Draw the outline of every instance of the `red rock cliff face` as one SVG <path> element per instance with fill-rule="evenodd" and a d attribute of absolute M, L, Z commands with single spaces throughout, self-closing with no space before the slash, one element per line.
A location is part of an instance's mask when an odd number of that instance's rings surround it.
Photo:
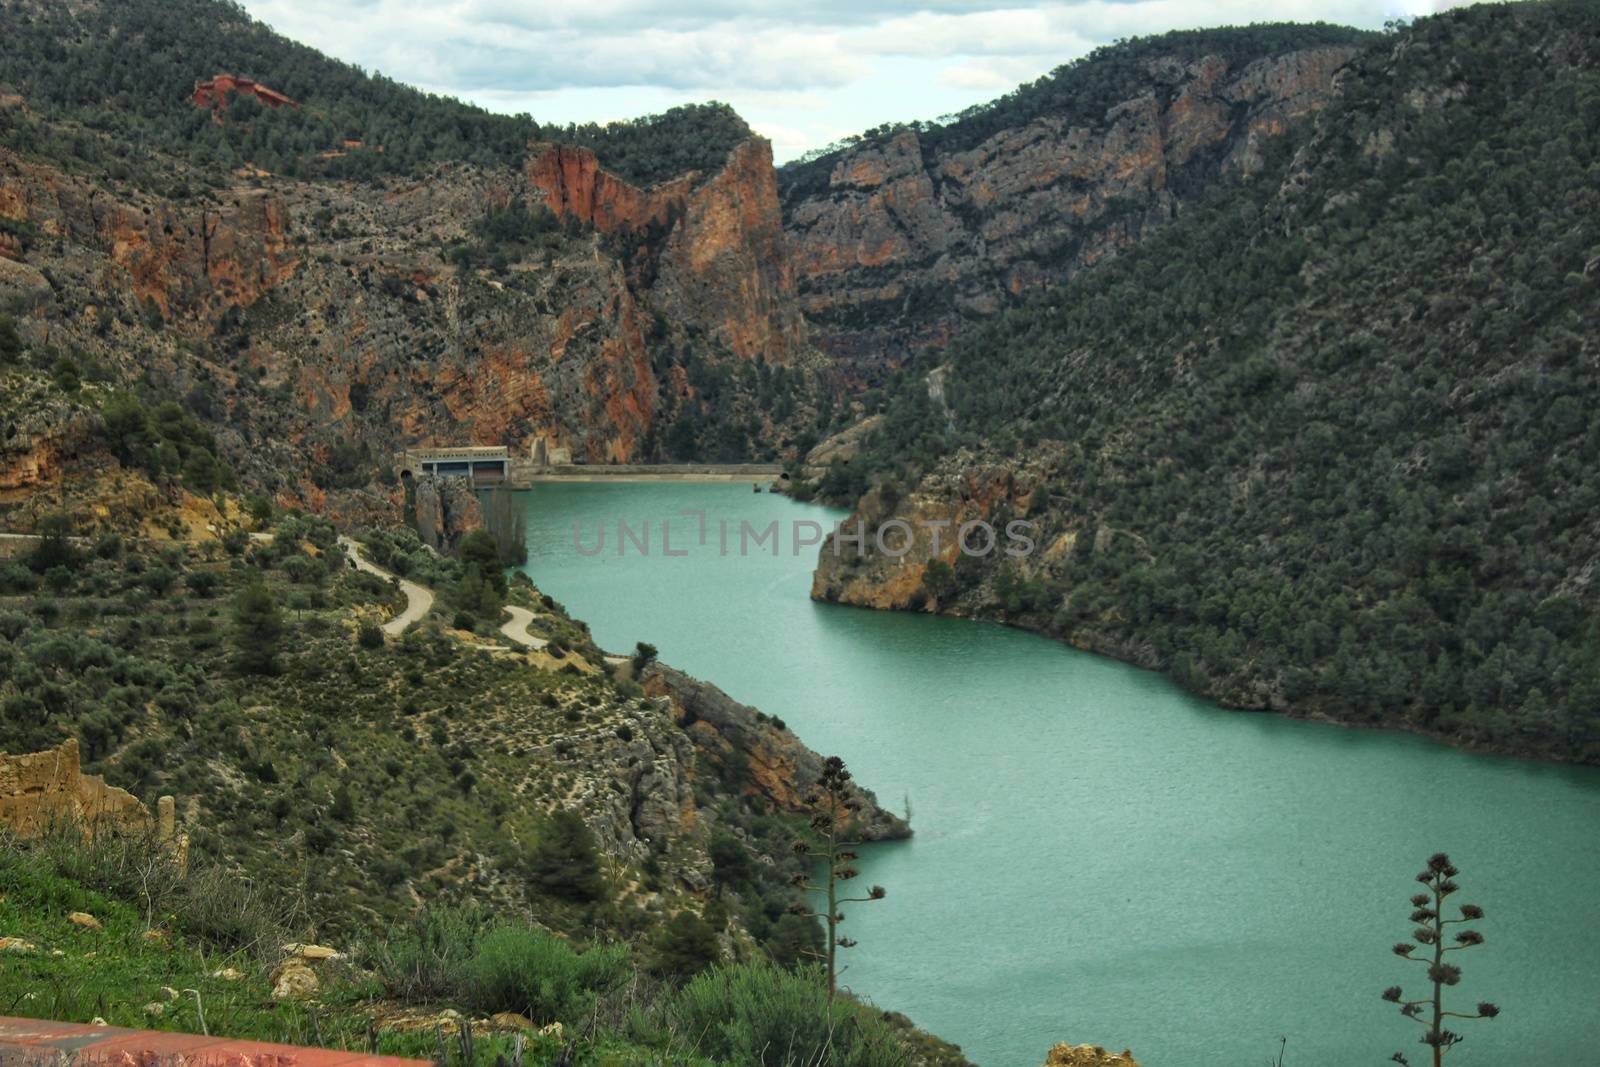
<path fill-rule="evenodd" d="M 625 227 L 641 230 L 650 225 L 666 223 L 670 210 L 681 209 L 692 185 L 692 176 L 688 175 L 645 189 L 638 188 L 604 169 L 593 152 L 585 148 L 552 144 L 536 147 L 525 165 L 529 184 L 544 195 L 546 205 L 559 216 L 570 216 L 605 233 L 615 232 Z"/>
<path fill-rule="evenodd" d="M 1334 75 L 1354 50 L 1330 47 L 1291 52 L 1233 69 L 1221 57 L 1150 62 L 1151 90 L 1111 108 L 1098 122 L 1077 125 L 1052 115 L 999 133 L 968 150 L 930 156 L 914 131 L 861 145 L 837 158 L 824 190 L 785 199 L 785 218 L 803 310 L 811 323 L 813 341 L 860 377 L 871 381 L 915 350 L 942 344 L 965 316 L 994 314 L 1025 293 L 1051 284 L 1140 237 L 1173 216 L 1183 200 L 1217 179 L 1252 175 L 1262 164 L 1263 142 L 1319 108 L 1332 92 Z"/>
<path fill-rule="evenodd" d="M 527 165 L 528 181 L 558 216 L 571 216 L 607 235 L 626 234 L 639 240 L 633 272 L 651 278 L 642 295 L 652 309 L 675 322 L 699 329 L 741 358 L 789 364 L 806 344 L 804 322 L 798 310 L 769 142 L 753 137 L 733 150 L 722 169 L 711 175 L 690 174 L 642 190 L 608 172 L 588 149 L 551 145 L 531 156 Z"/>
<path fill-rule="evenodd" d="M 153 372 L 180 396 L 204 393 L 246 473 L 255 467 L 283 500 L 320 506 L 325 494 L 310 478 L 343 441 L 380 456 L 412 444 L 495 444 L 526 454 L 538 440 L 592 462 L 649 459 L 673 419 L 701 418 L 680 353 L 690 349 L 700 364 L 814 361 L 797 308 L 768 144 L 753 139 L 734 150 L 720 169 L 640 189 L 608 173 L 586 150 L 551 147 L 532 153 L 523 175 L 445 164 L 426 176 L 371 185 L 267 179 L 218 192 L 202 185 L 183 200 L 96 183 L 0 150 L 0 213 L 33 236 L 0 273 L 0 295 L 26 303 L 30 338 L 78 348 L 130 379 Z M 584 225 L 494 268 L 469 269 L 447 261 L 441 250 L 477 241 L 485 204 L 508 204 L 533 192 Z M 17 448 L 0 480 L 18 485 L 46 479 L 58 465 L 45 450 Z M 752 395 L 739 394 L 745 417 L 759 426 Z"/>
<path fill-rule="evenodd" d="M 141 307 L 153 302 L 164 318 L 210 315 L 251 303 L 292 276 L 301 262 L 290 238 L 289 212 L 280 196 L 258 189 L 236 189 L 219 200 L 186 202 L 120 199 L 84 180 L 0 152 L 0 215 L 33 228 L 41 235 L 41 244 L 57 242 L 79 253 L 68 266 L 91 268 L 80 280 L 101 295 L 74 292 L 72 286 L 58 296 L 96 306 L 111 304 L 130 296 Z"/>

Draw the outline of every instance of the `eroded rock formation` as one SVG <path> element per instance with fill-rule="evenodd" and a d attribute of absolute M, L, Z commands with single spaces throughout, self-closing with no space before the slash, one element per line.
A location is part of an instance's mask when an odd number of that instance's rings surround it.
<path fill-rule="evenodd" d="M 785 222 L 794 250 L 794 271 L 814 341 L 860 379 L 875 380 L 915 349 L 942 345 L 966 317 L 989 315 L 1130 243 L 1175 215 L 1184 200 L 1219 178 L 1251 175 L 1261 167 L 1265 142 L 1322 105 L 1333 89 L 1334 74 L 1355 52 L 1349 47 L 1327 47 L 1288 52 L 1234 69 L 1221 57 L 1149 61 L 1150 89 L 1085 122 L 1050 114 L 959 151 L 930 150 L 913 130 L 866 142 L 838 156 L 822 188 L 785 187 Z"/>
<path fill-rule="evenodd" d="M 532 153 L 522 173 L 444 163 L 425 177 L 362 185 L 259 177 L 215 193 L 195 174 L 169 194 L 97 182 L 0 149 L 0 218 L 28 239 L 7 247 L 0 287 L 17 297 L 21 330 L 32 345 L 73 349 L 129 381 L 149 372 L 217 420 L 224 446 L 281 501 L 322 507 L 328 478 L 313 477 L 338 449 L 360 446 L 379 456 L 412 444 L 504 444 L 525 453 L 538 444 L 591 462 L 651 459 L 675 419 L 700 427 L 705 418 L 689 366 L 748 366 L 752 373 L 731 383 L 732 412 L 759 448 L 782 436 L 755 396 L 753 366 L 817 366 L 793 294 L 769 145 L 753 138 L 736 147 L 721 167 L 641 190 L 606 172 L 587 150 L 552 147 Z M 486 205 L 531 204 L 541 199 L 574 224 L 539 247 L 499 247 L 481 230 Z M 446 255 L 474 242 L 497 263 L 488 269 Z M 49 472 L 44 456 L 15 460 L 16 481 Z"/>
<path fill-rule="evenodd" d="M 673 714 L 693 740 L 700 759 L 723 780 L 738 783 L 746 794 L 760 798 L 780 813 L 809 814 L 804 797 L 820 778 L 822 758 L 780 723 L 732 699 L 715 686 L 656 663 L 645 677 L 646 692 L 671 698 Z M 869 840 L 889 840 L 908 837 L 911 830 L 903 820 L 882 808 L 869 790 L 858 788 L 856 800 L 860 803 L 865 837 Z"/>
<path fill-rule="evenodd" d="M 742 359 L 787 364 L 801 351 L 805 340 L 804 324 L 793 298 L 794 286 L 783 228 L 769 141 L 752 137 L 734 149 L 723 168 L 711 176 L 693 172 L 643 190 L 607 172 L 589 149 L 550 145 L 530 156 L 526 169 L 530 184 L 559 217 L 569 216 L 608 235 L 619 235 L 636 242 L 631 269 L 649 278 L 648 301 L 653 309 L 676 322 L 698 328 Z"/>
<path fill-rule="evenodd" d="M 1062 1043 L 1051 1047 L 1043 1067 L 1139 1067 L 1128 1049 L 1117 1055 L 1099 1046 L 1084 1045 L 1073 1046 Z"/>
<path fill-rule="evenodd" d="M 144 804 L 128 792 L 106 784 L 102 777 L 82 774 L 77 739 L 69 738 L 57 748 L 30 754 L 9 755 L 0 751 L 0 825 L 26 838 L 63 826 L 93 829 L 134 830 L 152 827 L 155 822 Z"/>

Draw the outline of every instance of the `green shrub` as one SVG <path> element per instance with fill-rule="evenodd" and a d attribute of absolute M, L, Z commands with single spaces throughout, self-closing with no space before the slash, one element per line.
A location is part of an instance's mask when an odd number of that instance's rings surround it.
<path fill-rule="evenodd" d="M 622 985 L 631 972 L 625 947 L 592 948 L 582 954 L 554 935 L 538 929 L 504 926 L 484 935 L 470 966 L 469 994 L 473 1008 L 484 1012 L 517 1011 L 540 1023 L 575 1020 L 588 1013 L 596 996 Z"/>
<path fill-rule="evenodd" d="M 0 363 L 12 363 L 17 361 L 21 355 L 24 347 L 22 340 L 15 327 L 15 320 L 9 315 L 0 315 Z"/>
<path fill-rule="evenodd" d="M 208 598 L 214 594 L 221 582 L 221 578 L 216 572 L 207 570 L 196 570 L 188 572 L 185 576 L 185 582 L 193 593 L 199 598 Z"/>
<path fill-rule="evenodd" d="M 361 647 L 369 650 L 382 648 L 384 644 L 384 637 L 381 628 L 376 624 L 370 621 L 363 621 L 360 626 L 358 638 L 358 642 Z"/>
<path fill-rule="evenodd" d="M 598 850 L 593 834 L 577 814 L 567 811 L 558 811 L 551 816 L 529 858 L 530 883 L 535 892 L 579 903 L 597 901 L 605 895 L 605 884 L 600 872 Z"/>
<path fill-rule="evenodd" d="M 468 985 L 470 969 L 485 927 L 484 917 L 476 911 L 428 910 L 419 915 L 409 926 L 394 933 L 373 955 L 371 964 L 390 997 L 412 1002 L 447 1000 L 460 997 Z"/>
<path fill-rule="evenodd" d="M 676 1030 L 701 1054 L 719 1061 L 763 1067 L 794 1067 L 822 1063 L 837 1067 L 905 1067 L 905 1056 L 894 1036 L 875 1014 L 844 998 L 837 999 L 830 1005 L 823 976 L 815 967 L 792 973 L 765 963 L 719 966 L 691 981 L 676 998 L 671 1010 Z"/>
<path fill-rule="evenodd" d="M 648 965 L 651 971 L 664 977 L 683 979 L 693 977 L 718 961 L 721 953 L 715 930 L 706 920 L 690 911 L 679 912 L 659 930 L 652 942 Z"/>

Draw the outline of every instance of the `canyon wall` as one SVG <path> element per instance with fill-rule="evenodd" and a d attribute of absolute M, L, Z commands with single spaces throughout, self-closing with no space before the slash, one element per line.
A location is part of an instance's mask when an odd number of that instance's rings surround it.
<path fill-rule="evenodd" d="M 166 195 L 89 179 L 0 148 L 0 216 L 9 237 L 0 285 L 19 294 L 19 331 L 33 349 L 71 350 L 125 382 L 149 373 L 201 407 L 244 470 L 284 500 L 322 507 L 337 451 L 358 447 L 378 457 L 412 444 L 503 444 L 525 453 L 541 442 L 591 462 L 661 458 L 661 436 L 679 419 L 696 428 L 736 410 L 743 422 L 738 448 L 773 448 L 782 430 L 757 406 L 754 367 L 815 367 L 789 273 L 769 145 L 752 138 L 735 147 L 721 168 L 640 189 L 605 171 L 588 150 L 550 146 L 532 151 L 521 172 L 445 163 L 416 180 L 391 179 L 367 185 L 247 176 L 215 189 L 191 174 Z M 481 228 L 487 206 L 535 206 L 541 199 L 567 224 L 535 245 L 500 245 Z M 6 482 L 32 482 L 51 467 L 46 452 L 13 440 Z M 714 412 L 702 401 L 695 377 L 721 366 L 729 386 Z M 475 246 L 489 267 L 451 254 Z"/>
<path fill-rule="evenodd" d="M 753 137 L 735 148 L 722 169 L 711 176 L 692 173 L 643 189 L 607 172 L 589 149 L 556 145 L 542 146 L 531 154 L 526 167 L 529 183 L 558 217 L 570 217 L 605 234 L 634 240 L 629 266 L 649 278 L 648 302 L 655 311 L 678 323 L 699 329 L 741 358 L 789 364 L 805 344 L 804 324 L 794 300 L 794 283 L 784 235 L 769 141 Z"/>
<path fill-rule="evenodd" d="M 835 157 L 824 183 L 784 176 L 784 209 L 801 303 L 816 343 L 856 379 L 873 383 L 915 351 L 942 345 L 964 321 L 988 316 L 1133 242 L 1178 214 L 1183 204 L 1217 180 L 1251 176 L 1261 167 L 1267 141 L 1322 106 L 1354 48 L 1322 46 L 1264 58 L 1236 67 L 1221 57 L 1147 60 L 1149 88 L 1090 120 L 1048 114 L 961 150 L 931 149 L 913 129 L 865 140 Z"/>

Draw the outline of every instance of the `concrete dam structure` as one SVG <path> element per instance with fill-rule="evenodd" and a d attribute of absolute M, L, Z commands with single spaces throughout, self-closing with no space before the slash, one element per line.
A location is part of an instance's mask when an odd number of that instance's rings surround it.
<path fill-rule="evenodd" d="M 596 464 L 572 462 L 567 449 L 546 450 L 540 440 L 529 456 L 515 456 L 505 446 L 430 447 L 410 449 L 396 456 L 396 467 L 403 481 L 426 476 L 467 478 L 475 487 L 515 489 L 526 489 L 539 482 L 554 481 L 749 481 L 757 485 L 788 480 L 780 463 L 744 463 Z"/>

